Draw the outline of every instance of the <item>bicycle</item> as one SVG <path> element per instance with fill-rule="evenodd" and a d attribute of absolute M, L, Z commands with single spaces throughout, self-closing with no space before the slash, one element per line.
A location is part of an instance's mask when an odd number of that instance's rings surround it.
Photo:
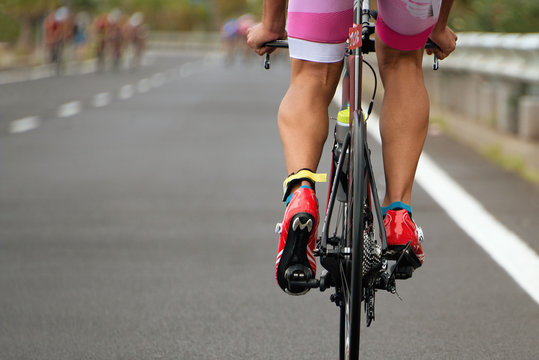
<path fill-rule="evenodd" d="M 301 274 L 292 273 L 287 279 L 290 286 L 318 288 L 322 291 L 335 288 L 329 299 L 340 308 L 339 356 L 341 360 L 359 360 L 361 307 L 363 301 L 367 328 L 375 318 L 375 293 L 379 290 L 385 290 L 396 295 L 396 279 L 405 279 L 411 277 L 413 270 L 422 265 L 410 247 L 410 242 L 398 251 L 389 250 L 367 140 L 366 121 L 372 111 L 377 87 L 376 74 L 372 66 L 363 59 L 363 54 L 375 52 L 374 41 L 370 37 L 375 32 L 375 25 L 370 19 L 376 19 L 377 12 L 370 9 L 369 0 L 354 0 L 354 26 L 350 31 L 343 73 L 343 104 L 335 127 L 328 198 L 321 236 L 318 240 L 315 253 L 324 269 L 319 279 L 304 279 Z M 362 63 L 367 64 L 375 76 L 374 89 L 366 116 L 361 107 Z M 288 48 L 287 40 L 278 40 L 264 45 L 269 47 Z M 263 66 L 270 69 L 270 57 L 268 53 Z M 434 57 L 433 69 L 438 70 L 438 60 Z M 436 45 L 429 41 L 425 47 L 433 49 Z"/>

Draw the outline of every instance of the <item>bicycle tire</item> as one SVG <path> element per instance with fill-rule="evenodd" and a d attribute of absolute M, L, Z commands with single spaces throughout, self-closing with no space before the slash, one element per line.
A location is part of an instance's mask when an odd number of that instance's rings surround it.
<path fill-rule="evenodd" d="M 348 210 L 346 234 L 346 245 L 350 250 L 350 257 L 342 262 L 344 272 L 342 289 L 343 299 L 341 306 L 340 317 L 341 324 L 340 329 L 340 354 L 342 360 L 359 360 L 360 339 L 361 303 L 363 292 L 362 284 L 364 219 L 363 208 L 367 197 L 365 153 L 364 139 L 366 130 L 361 111 L 356 111 L 353 117 L 352 136 L 350 152 L 349 186 L 348 193 Z"/>

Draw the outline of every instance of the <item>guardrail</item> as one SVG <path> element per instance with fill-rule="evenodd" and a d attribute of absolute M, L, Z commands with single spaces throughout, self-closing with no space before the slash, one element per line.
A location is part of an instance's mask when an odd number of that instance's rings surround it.
<path fill-rule="evenodd" d="M 425 72 L 431 100 L 434 105 L 462 115 L 486 127 L 511 135 L 515 135 L 524 140 L 535 142 L 539 141 L 539 34 L 461 33 L 454 53 L 442 62 L 439 72 Z M 433 61 L 426 56 L 424 65 L 430 67 Z"/>
<path fill-rule="evenodd" d="M 529 83 L 539 82 L 539 33 L 527 34 L 476 33 L 464 33 L 459 35 L 457 51 L 452 56 L 447 59 L 446 66 L 450 68 L 465 70 L 480 74 L 495 76 L 501 76 Z"/>

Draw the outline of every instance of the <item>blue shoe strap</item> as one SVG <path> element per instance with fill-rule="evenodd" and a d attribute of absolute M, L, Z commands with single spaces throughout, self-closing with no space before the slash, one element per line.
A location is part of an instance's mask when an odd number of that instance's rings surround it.
<path fill-rule="evenodd" d="M 287 198 L 285 203 L 287 207 L 292 198 L 294 193 L 291 193 Z M 311 187 L 307 185 L 304 185 L 297 189 L 305 188 L 312 189 Z M 318 199 L 317 200 L 318 202 Z"/>
<path fill-rule="evenodd" d="M 402 209 L 407 211 L 410 215 L 411 217 L 412 211 L 412 207 L 409 205 L 399 201 L 398 202 L 394 202 L 387 206 L 381 208 L 382 210 L 382 215 L 385 216 L 387 212 L 387 211 L 391 210 Z"/>

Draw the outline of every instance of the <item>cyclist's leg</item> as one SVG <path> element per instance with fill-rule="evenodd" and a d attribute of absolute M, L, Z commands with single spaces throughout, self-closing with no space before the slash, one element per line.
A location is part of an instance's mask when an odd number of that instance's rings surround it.
<path fill-rule="evenodd" d="M 411 218 L 411 193 L 417 165 L 427 133 L 429 109 L 429 101 L 423 78 L 422 65 L 423 47 L 437 20 L 440 8 L 441 0 L 423 0 L 396 2 L 385 0 L 378 0 L 379 15 L 377 22 L 376 47 L 379 68 L 385 90 L 384 102 L 382 108 L 380 125 L 386 182 L 386 194 L 383 202 L 385 215 L 384 222 L 389 248 L 398 252 L 409 243 L 415 256 L 407 255 L 406 262 L 400 265 L 401 269 L 397 271 L 400 278 L 409 278 L 413 270 L 422 264 L 424 256 L 421 244 L 421 233 Z"/>
<path fill-rule="evenodd" d="M 290 86 L 281 104 L 279 112 L 279 129 L 283 145 L 288 174 L 306 168 L 316 171 L 324 143 L 328 133 L 328 107 L 332 99 L 340 77 L 348 29 L 352 22 L 352 0 L 334 0 L 330 2 L 325 1 L 291 0 L 288 6 L 288 16 L 287 27 L 289 38 L 291 62 L 291 79 Z"/>
<path fill-rule="evenodd" d="M 377 21 L 376 50 L 380 72 L 385 90 L 385 94 L 381 116 L 381 132 L 383 143 L 384 166 L 386 177 L 386 193 L 383 204 L 385 206 L 395 202 L 410 204 L 413 181 L 418 160 L 427 134 L 429 107 L 429 102 L 423 79 L 422 65 L 423 47 L 439 15 L 441 0 L 423 0 L 395 2 L 390 0 L 378 0 L 379 17 Z"/>
<path fill-rule="evenodd" d="M 306 168 L 316 171 L 328 132 L 328 107 L 334 95 L 340 76 L 342 68 L 342 61 L 334 63 L 320 63 L 291 58 L 291 79 L 289 88 L 281 103 L 278 119 L 279 130 L 283 146 L 288 173 L 296 172 L 301 169 Z"/>
<path fill-rule="evenodd" d="M 328 132 L 328 107 L 333 97 L 341 74 L 347 31 L 347 21 L 351 22 L 351 5 L 348 0 L 341 0 L 332 2 L 295 0 L 289 2 L 288 17 L 289 50 L 291 58 L 291 79 L 289 88 L 280 106 L 278 120 L 279 130 L 283 146 L 288 174 L 304 169 L 316 171 Z M 282 289 L 293 294 L 302 294 L 308 290 L 287 282 L 293 277 L 299 274 L 308 279 L 316 273 L 316 263 L 313 253 L 316 241 L 319 219 L 318 202 L 311 186 L 319 177 L 307 170 L 285 180 L 286 188 L 287 205 L 281 226 L 276 267 L 277 282 Z"/>
<path fill-rule="evenodd" d="M 427 92 L 423 82 L 422 61 L 423 49 L 408 51 L 403 51 L 391 48 L 387 45 L 377 35 L 376 40 L 376 46 L 379 68 L 385 92 L 380 119 L 380 128 L 382 139 L 384 166 L 386 182 L 386 193 L 383 203 L 384 207 L 395 202 L 411 203 L 411 193 L 417 165 L 427 133 L 429 110 L 429 101 Z"/>

